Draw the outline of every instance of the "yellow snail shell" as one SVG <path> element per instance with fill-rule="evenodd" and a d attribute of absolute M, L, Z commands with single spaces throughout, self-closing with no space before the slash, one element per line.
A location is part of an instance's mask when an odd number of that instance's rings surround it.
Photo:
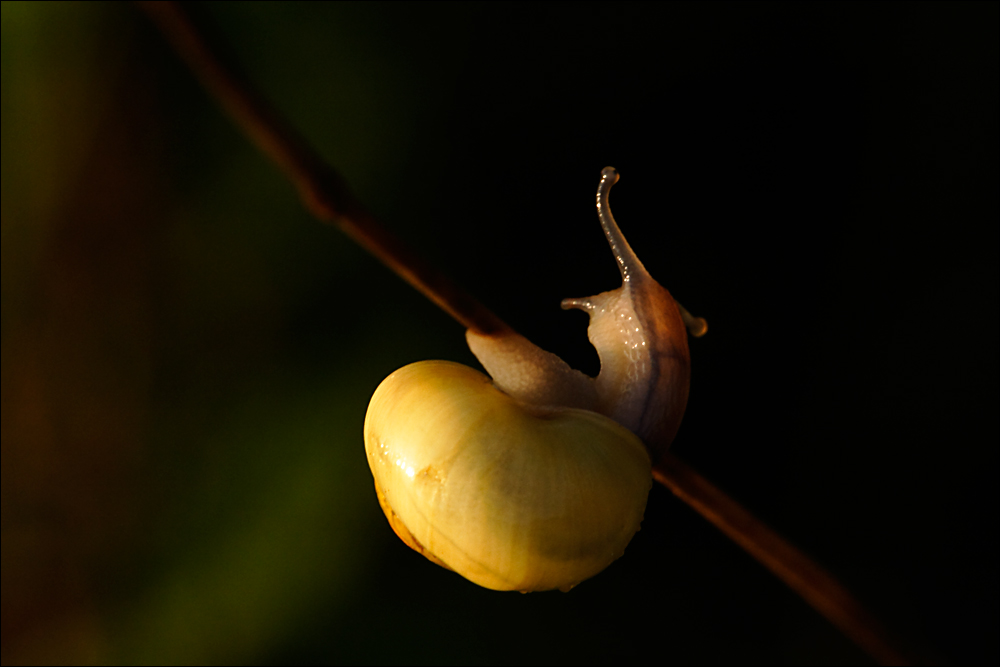
<path fill-rule="evenodd" d="M 666 449 L 676 432 L 687 401 L 690 371 L 686 324 L 696 336 L 704 332 L 704 321 L 691 317 L 645 270 L 621 234 L 608 207 L 608 194 L 619 174 L 610 167 L 603 170 L 597 200 L 599 218 L 620 267 L 624 283 L 619 289 L 584 299 L 566 299 L 562 306 L 586 310 L 592 316 L 588 334 L 601 359 L 601 374 L 591 379 L 512 331 L 490 336 L 468 330 L 467 343 L 493 379 L 459 364 L 443 361 L 415 362 L 393 373 L 381 383 L 371 400 L 365 422 L 365 446 L 379 501 L 396 534 L 411 548 L 483 587 L 498 590 L 567 590 L 604 569 L 622 553 L 640 525 L 651 485 L 651 461 Z"/>

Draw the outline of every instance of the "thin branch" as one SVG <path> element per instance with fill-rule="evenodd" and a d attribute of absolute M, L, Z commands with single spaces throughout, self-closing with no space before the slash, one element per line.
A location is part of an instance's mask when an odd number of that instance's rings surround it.
<path fill-rule="evenodd" d="M 853 595 L 830 574 L 686 464 L 668 452 L 662 457 L 653 471 L 654 479 L 666 487 L 740 546 L 785 583 L 859 646 L 882 664 L 909 664 L 908 660 L 897 647 L 879 621 L 868 612 Z"/>
<path fill-rule="evenodd" d="M 436 268 L 426 263 L 374 220 L 348 188 L 345 179 L 329 166 L 264 98 L 246 80 L 224 64 L 217 47 L 210 43 L 176 2 L 139 2 L 205 87 L 249 137 L 293 181 L 305 205 L 319 220 L 334 224 L 465 327 L 484 333 L 497 333 L 510 327 Z M 653 477 L 757 559 L 864 650 L 883 664 L 907 664 L 902 651 L 898 650 L 878 621 L 832 576 L 676 457 L 667 453 L 654 468 Z"/>
<path fill-rule="evenodd" d="M 225 64 L 218 51 L 195 26 L 184 9 L 176 2 L 138 2 L 209 92 L 260 150 L 282 169 L 297 189 L 306 208 L 322 221 L 334 224 L 398 275 L 465 327 L 487 334 L 494 334 L 509 329 L 505 323 L 442 272 L 415 254 L 393 234 L 381 226 L 350 191 L 345 179 L 322 159 L 276 109 L 232 68 Z"/>

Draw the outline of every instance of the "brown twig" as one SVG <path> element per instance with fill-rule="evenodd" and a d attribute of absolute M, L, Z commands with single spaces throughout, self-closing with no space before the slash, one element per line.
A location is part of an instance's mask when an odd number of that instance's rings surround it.
<path fill-rule="evenodd" d="M 306 207 L 320 220 L 334 224 L 464 326 L 488 334 L 510 329 L 505 323 L 437 269 L 422 260 L 374 220 L 349 189 L 344 179 L 322 159 L 288 123 L 248 82 L 224 64 L 216 48 L 200 32 L 183 9 L 175 2 L 139 2 L 198 78 L 252 141 L 283 170 L 297 188 Z M 879 624 L 837 580 L 688 466 L 668 452 L 653 470 L 654 478 L 747 551 L 874 658 L 885 664 L 904 664 L 908 662 Z"/>
<path fill-rule="evenodd" d="M 415 254 L 394 235 L 380 225 L 351 192 L 344 178 L 325 162 L 253 86 L 226 64 L 181 6 L 174 2 L 139 2 L 204 86 L 259 149 L 281 168 L 296 187 L 305 206 L 321 221 L 334 224 L 393 271 L 464 326 L 486 334 L 498 333 L 509 328 L 504 322 L 439 270 Z"/>
<path fill-rule="evenodd" d="M 668 452 L 662 457 L 653 471 L 654 479 L 668 488 L 679 498 L 704 517 L 766 567 L 859 646 L 882 664 L 905 664 L 909 662 L 883 627 L 835 578 L 690 467 Z"/>

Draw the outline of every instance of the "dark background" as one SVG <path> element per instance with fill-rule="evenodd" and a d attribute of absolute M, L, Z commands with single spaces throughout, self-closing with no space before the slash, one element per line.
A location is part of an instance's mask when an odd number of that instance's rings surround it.
<path fill-rule="evenodd" d="M 998 4 L 992 3 L 553 5 L 222 4 L 195 8 L 248 74 L 347 179 L 376 216 L 531 339 L 592 375 L 599 369 L 582 314 L 558 309 L 560 299 L 614 289 L 620 280 L 593 211 L 600 168 L 621 171 L 611 200 L 617 219 L 648 270 L 711 329 L 693 343 L 691 403 L 672 450 L 821 562 L 929 660 L 997 664 L 998 235 Z M 865 663 L 867 658 L 765 570 L 660 486 L 652 490 L 642 530 L 618 562 L 569 593 L 503 594 L 481 589 L 410 552 L 391 532 L 376 502 L 360 436 L 367 398 L 390 371 L 418 359 L 443 358 L 475 364 L 458 326 L 333 229 L 309 219 L 282 176 L 225 119 L 139 11 L 129 5 L 4 3 L 2 25 L 2 444 L 3 662 L 450 662 Z"/>

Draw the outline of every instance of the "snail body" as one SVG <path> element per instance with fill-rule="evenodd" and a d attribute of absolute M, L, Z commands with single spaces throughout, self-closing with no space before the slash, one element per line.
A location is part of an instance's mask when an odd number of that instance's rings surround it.
<path fill-rule="evenodd" d="M 686 406 L 690 373 L 686 326 L 697 336 L 705 331 L 704 321 L 691 317 L 645 270 L 621 234 L 608 207 L 608 194 L 619 174 L 610 167 L 603 170 L 597 198 L 598 215 L 621 271 L 623 287 L 590 298 L 564 300 L 562 307 L 584 309 L 591 317 L 588 334 L 602 361 L 598 378 L 589 378 L 510 329 L 490 335 L 468 330 L 467 344 L 493 379 L 463 365 L 441 361 L 416 362 L 393 373 L 377 388 L 364 421 L 366 450 L 380 503 L 395 532 L 410 547 L 481 586 L 498 590 L 566 590 L 603 569 L 621 555 L 640 525 L 651 485 L 652 462 L 670 445 Z"/>

